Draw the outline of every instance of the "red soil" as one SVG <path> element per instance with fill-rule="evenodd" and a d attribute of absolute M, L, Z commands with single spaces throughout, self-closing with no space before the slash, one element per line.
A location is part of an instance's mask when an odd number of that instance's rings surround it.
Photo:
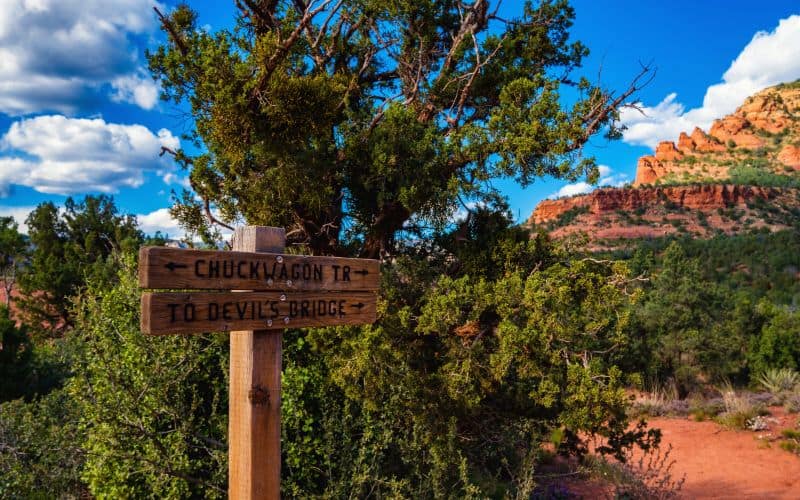
<path fill-rule="evenodd" d="M 667 462 L 674 462 L 670 471 L 672 483 L 684 479 L 678 498 L 695 499 L 800 499 L 800 457 L 780 448 L 781 431 L 788 428 L 797 429 L 800 415 L 786 414 L 782 408 L 769 408 L 776 422 L 770 422 L 768 430 L 760 432 L 730 430 L 710 421 L 699 422 L 684 418 L 656 418 L 649 420 L 649 427 L 662 429 L 662 451 L 671 448 Z M 614 486 L 598 477 L 569 479 L 563 483 L 573 496 L 588 500 L 614 498 Z M 637 462 L 639 455 L 635 453 L 633 459 Z"/>
<path fill-rule="evenodd" d="M 775 440 L 783 429 L 792 427 L 797 428 L 798 415 L 785 415 L 781 409 L 773 409 L 773 416 L 779 420 L 778 424 L 771 425 L 768 431 L 758 432 L 729 430 L 713 422 L 697 422 L 686 419 L 658 418 L 650 420 L 650 427 L 662 429 L 664 446 L 672 445 L 671 459 L 675 460 L 672 477 L 687 477 L 680 494 L 685 498 L 749 498 L 800 499 L 800 458 L 780 448 Z"/>

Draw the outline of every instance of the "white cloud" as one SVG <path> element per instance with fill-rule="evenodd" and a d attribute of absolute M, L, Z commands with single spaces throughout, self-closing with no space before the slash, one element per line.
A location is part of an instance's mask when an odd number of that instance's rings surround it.
<path fill-rule="evenodd" d="M 708 87 L 701 107 L 686 110 L 684 105 L 677 101 L 677 94 L 671 93 L 655 106 L 642 106 L 645 115 L 634 109 L 624 109 L 621 114 L 622 122 L 629 127 L 624 133 L 625 142 L 637 145 L 644 145 L 655 148 L 658 142 L 665 140 L 676 140 L 681 131 L 691 132 L 695 126 L 708 130 L 713 121 L 733 112 L 747 97 L 764 88 L 783 82 L 793 81 L 800 78 L 800 15 L 794 15 L 782 20 L 772 32 L 758 31 L 722 76 L 722 82 Z"/>
<path fill-rule="evenodd" d="M 148 110 L 154 108 L 157 103 L 160 91 L 160 85 L 144 73 L 140 72 L 137 74 L 126 75 L 114 79 L 111 83 L 113 91 L 111 95 L 112 100 L 119 102 L 126 102 L 131 103 Z"/>
<path fill-rule="evenodd" d="M 6 217 L 10 216 L 14 218 L 18 225 L 18 231 L 24 234 L 28 234 L 28 228 L 25 222 L 28 216 L 36 207 L 34 206 L 6 206 L 0 205 L 0 217 Z"/>
<path fill-rule="evenodd" d="M 572 184 L 568 184 L 559 189 L 557 193 L 550 197 L 567 197 L 576 195 L 581 194 L 585 194 L 593 190 L 595 187 L 585 182 L 579 182 Z"/>
<path fill-rule="evenodd" d="M 592 191 L 597 187 L 610 186 L 618 187 L 628 182 L 628 176 L 623 173 L 614 173 L 613 169 L 606 165 L 599 165 L 598 170 L 600 178 L 595 186 L 583 181 L 571 184 L 567 184 L 563 186 L 555 193 L 551 194 L 548 198 L 553 199 L 555 198 L 568 197 L 581 194 L 586 194 Z"/>
<path fill-rule="evenodd" d="M 89 192 L 113 193 L 124 187 L 140 187 L 143 183 L 146 172 L 168 171 L 174 168 L 169 158 L 158 156 L 162 145 L 177 150 L 181 143 L 169 130 L 161 129 L 156 135 L 142 125 L 126 125 L 107 123 L 102 119 L 77 119 L 56 115 L 26 119 L 13 123 L 8 131 L 0 140 L 0 151 L 6 151 L 8 155 L 0 156 L 0 195 L 7 194 L 12 184 L 27 186 L 43 193 L 58 194 L 69 194 Z"/>
<path fill-rule="evenodd" d="M 162 4 L 150 0 L 0 0 L 0 112 L 11 115 L 19 115 L 45 111 L 73 113 L 97 98 L 98 92 L 106 85 L 111 85 L 114 97 L 146 108 L 154 105 L 152 82 L 143 82 L 141 77 L 143 70 L 137 56 L 135 37 L 148 35 L 155 31 L 157 23 L 151 7 Z"/>
<path fill-rule="evenodd" d="M 161 208 L 146 214 L 140 214 L 136 216 L 139 224 L 139 227 L 144 233 L 152 235 L 159 230 L 163 235 L 168 235 L 170 239 L 185 239 L 187 235 L 176 220 L 170 215 L 168 208 Z M 220 232 L 224 240 L 229 241 L 232 234 L 230 230 L 220 228 Z M 216 210 L 211 209 L 215 216 L 219 216 Z"/>
<path fill-rule="evenodd" d="M 168 208 L 161 208 L 147 214 L 141 214 L 136 216 L 141 230 L 147 234 L 154 234 L 157 230 L 173 239 L 180 239 L 184 238 L 185 234 L 184 230 L 180 227 L 178 223 L 170 214 Z"/>
<path fill-rule="evenodd" d="M 176 184 L 187 190 L 192 190 L 190 181 L 188 177 L 181 177 L 172 172 L 168 172 L 161 177 L 164 183 L 168 185 Z"/>

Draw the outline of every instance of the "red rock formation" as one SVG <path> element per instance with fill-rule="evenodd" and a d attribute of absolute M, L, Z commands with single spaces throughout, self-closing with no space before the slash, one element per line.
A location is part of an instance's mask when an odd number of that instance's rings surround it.
<path fill-rule="evenodd" d="M 766 89 L 751 97 L 732 114 L 714 121 L 708 134 L 696 126 L 690 135 L 685 132 L 680 133 L 677 144 L 667 141 L 659 143 L 653 155 L 646 156 L 639 160 L 634 186 L 654 184 L 662 178 L 668 176 L 674 181 L 678 180 L 707 182 L 713 180 L 724 182 L 729 176 L 729 167 L 743 160 L 748 150 L 760 149 L 759 156 L 774 164 L 780 162 L 793 168 L 796 164 L 793 149 L 778 151 L 779 144 L 797 144 L 800 137 L 800 85 L 792 84 Z"/>
<path fill-rule="evenodd" d="M 685 154 L 691 153 L 696 149 L 696 145 L 692 138 L 685 133 L 686 132 L 681 132 L 678 143 L 678 149 Z"/>
<path fill-rule="evenodd" d="M 682 159 L 684 156 L 676 147 L 675 143 L 671 141 L 663 141 L 658 144 L 655 153 L 655 159 L 662 161 L 673 161 Z"/>
<path fill-rule="evenodd" d="M 666 173 L 662 163 L 653 156 L 643 156 L 638 160 L 634 186 L 653 184 L 661 177 L 663 177 Z"/>
<path fill-rule="evenodd" d="M 778 161 L 785 165 L 793 168 L 796 170 L 800 170 L 800 146 L 794 145 L 785 145 L 777 156 Z"/>
<path fill-rule="evenodd" d="M 789 107 L 796 103 L 795 101 L 800 93 L 790 91 L 776 91 L 768 90 L 751 97 L 736 111 L 751 123 L 754 128 L 762 129 L 774 134 L 779 133 L 792 124 L 792 113 Z"/>
<path fill-rule="evenodd" d="M 691 138 L 695 145 L 695 149 L 699 152 L 718 152 L 725 151 L 726 147 L 724 145 L 710 137 L 701 129 L 696 126 L 691 135 Z"/>
<path fill-rule="evenodd" d="M 605 188 L 596 190 L 590 194 L 555 200 L 544 200 L 536 208 L 529 221 L 537 224 L 541 224 L 556 220 L 561 214 L 578 207 L 587 207 L 590 213 L 596 215 L 610 214 L 620 210 L 632 212 L 638 209 L 669 203 L 673 206 L 706 211 L 710 211 L 735 205 L 741 205 L 755 198 L 769 200 L 787 191 L 780 188 L 717 184 L 695 185 L 630 189 Z"/>
<path fill-rule="evenodd" d="M 728 145 L 729 141 L 733 141 L 737 147 L 743 148 L 754 149 L 764 146 L 765 142 L 763 139 L 755 135 L 750 123 L 746 118 L 736 115 L 730 115 L 719 120 L 715 120 L 709 132 L 710 135 L 716 138 L 724 144 Z"/>

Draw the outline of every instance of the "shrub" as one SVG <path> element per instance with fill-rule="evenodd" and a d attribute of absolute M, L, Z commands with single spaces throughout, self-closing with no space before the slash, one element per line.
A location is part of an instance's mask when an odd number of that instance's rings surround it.
<path fill-rule="evenodd" d="M 800 186 L 800 180 L 794 176 L 784 175 L 778 174 L 770 170 L 769 160 L 763 158 L 758 158 L 753 160 L 749 164 L 741 165 L 737 165 L 731 168 L 729 172 L 731 182 L 735 184 L 760 186 L 767 187 L 796 187 Z"/>
<path fill-rule="evenodd" d="M 761 373 L 757 378 L 758 383 L 768 391 L 774 395 L 784 391 L 792 390 L 800 381 L 800 374 L 794 370 L 789 368 L 769 368 Z"/>
<path fill-rule="evenodd" d="M 612 483 L 614 487 L 614 498 L 621 499 L 655 499 L 662 500 L 678 498 L 682 487 L 685 481 L 685 476 L 678 478 L 674 477 L 673 467 L 676 461 L 670 459 L 672 449 L 671 445 L 665 449 L 655 448 L 642 454 L 638 459 L 628 452 L 622 461 L 611 461 L 593 456 L 586 462 L 590 473 Z"/>
<path fill-rule="evenodd" d="M 794 392 L 787 396 L 784 402 L 784 407 L 787 412 L 792 413 L 796 413 L 800 412 L 800 392 Z"/>
<path fill-rule="evenodd" d="M 89 498 L 88 493 L 80 477 L 85 458 L 83 447 L 84 431 L 79 425 L 80 413 L 74 399 L 64 390 L 59 389 L 28 403 L 20 399 L 0 404 L 0 498 Z"/>

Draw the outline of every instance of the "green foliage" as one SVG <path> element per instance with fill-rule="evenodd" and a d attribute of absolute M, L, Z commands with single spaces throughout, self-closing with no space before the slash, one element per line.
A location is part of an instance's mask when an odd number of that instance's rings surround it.
<path fill-rule="evenodd" d="M 737 165 L 729 169 L 730 181 L 735 184 L 755 186 L 774 187 L 786 187 L 795 188 L 800 187 L 800 177 L 778 174 L 771 170 L 766 160 L 749 162 L 751 164 Z"/>
<path fill-rule="evenodd" d="M 41 499 L 60 498 L 81 498 L 87 495 L 86 489 L 80 478 L 80 473 L 85 457 L 82 447 L 83 431 L 78 423 L 79 411 L 73 399 L 64 390 L 58 390 L 27 404 L 21 399 L 0 404 L 0 497 Z"/>
<path fill-rule="evenodd" d="M 541 232 L 533 236 L 525 228 L 512 225 L 513 221 L 505 203 L 496 208 L 478 207 L 470 212 L 465 219 L 458 221 L 451 231 L 434 238 L 434 244 L 438 249 L 438 256 L 449 260 L 449 265 L 443 264 L 448 275 L 459 275 L 482 276 L 491 281 L 508 273 L 550 264 L 554 259 L 554 248 L 546 234 Z"/>
<path fill-rule="evenodd" d="M 227 336 L 194 336 L 144 337 L 139 330 L 139 295 L 133 255 L 123 259 L 118 283 L 91 278 L 77 302 L 76 331 L 84 346 L 84 355 L 75 367 L 76 373 L 67 386 L 79 409 L 81 427 L 87 434 L 82 446 L 87 456 L 81 476 L 94 497 L 148 497 L 177 498 L 190 497 L 224 497 L 226 472 L 227 386 L 225 374 L 227 363 Z"/>
<path fill-rule="evenodd" d="M 680 382 L 681 396 L 715 381 L 730 379 L 742 385 L 769 369 L 798 367 L 798 354 L 795 304 L 800 296 L 800 284 L 795 277 L 800 264 L 796 249 L 800 242 L 800 232 L 793 229 L 774 233 L 758 232 L 733 236 L 718 236 L 708 240 L 667 238 L 642 242 L 632 253 L 617 253 L 618 257 L 626 257 L 633 273 L 650 278 L 644 285 L 644 297 L 633 317 L 635 331 L 640 332 L 634 339 L 632 351 L 638 353 L 627 368 L 663 380 L 674 378 Z"/>
<path fill-rule="evenodd" d="M 30 384 L 33 353 L 33 347 L 30 341 L 25 326 L 17 327 L 16 322 L 10 317 L 8 308 L 0 305 L 0 402 L 21 397 Z"/>
<path fill-rule="evenodd" d="M 634 298 L 625 294 L 626 268 L 588 261 L 557 262 L 550 256 L 525 269 L 509 270 L 494 281 L 472 276 L 448 277 L 431 272 L 430 264 L 404 256 L 385 270 L 379 323 L 363 328 L 334 328 L 309 331 L 307 338 L 287 332 L 284 389 L 284 493 L 290 496 L 363 496 L 367 495 L 413 497 L 478 497 L 529 494 L 534 483 L 531 474 L 538 461 L 540 444 L 559 436 L 557 447 L 561 453 L 585 453 L 584 435 L 607 436 L 609 446 L 600 450 L 618 455 L 635 442 L 648 447 L 658 436 L 639 427 L 630 432 L 627 424 L 625 384 L 631 381 L 614 365 L 628 348 L 628 313 L 620 313 Z"/>
<path fill-rule="evenodd" d="M 800 79 L 799 79 L 792 82 L 786 82 L 778 84 L 775 88 L 776 90 L 793 89 L 800 88 Z"/>
<path fill-rule="evenodd" d="M 785 368 L 769 368 L 757 376 L 758 383 L 770 393 L 777 394 L 783 391 L 788 391 L 793 389 L 800 381 L 800 374 L 794 370 Z"/>
<path fill-rule="evenodd" d="M 726 375 L 730 369 L 726 365 L 737 362 L 737 350 L 741 343 L 730 330 L 721 328 L 715 316 L 722 304 L 722 296 L 717 285 L 702 278 L 699 262 L 687 257 L 682 247 L 673 242 L 664 253 L 659 271 L 652 279 L 652 284 L 641 306 L 636 310 L 635 317 L 637 328 L 646 333 L 641 349 L 644 355 L 651 357 L 643 364 L 653 378 L 665 380 L 674 376 L 679 394 L 683 397 L 696 388 L 701 375 L 713 378 Z"/>
<path fill-rule="evenodd" d="M 97 197 L 88 195 L 80 203 L 68 198 L 61 213 L 52 202 L 42 203 L 31 213 L 26 221 L 33 250 L 28 271 L 21 276 L 20 285 L 25 297 L 22 304 L 28 316 L 28 323 L 33 326 L 43 325 L 52 330 L 71 325 L 72 321 L 69 312 L 69 298 L 75 295 L 89 278 L 108 279 L 116 274 L 115 262 L 108 257 L 115 251 L 134 250 L 143 240 L 143 234 L 137 229 L 135 216 L 119 216 L 112 198 L 102 195 Z"/>
<path fill-rule="evenodd" d="M 5 294 L 6 305 L 10 306 L 12 298 L 11 292 L 13 290 L 22 267 L 25 263 L 28 252 L 26 238 L 18 232 L 18 226 L 12 217 L 0 217 L 0 278 Z"/>
<path fill-rule="evenodd" d="M 27 327 L 23 324 L 18 325 L 9 315 L 9 310 L 0 305 L 0 402 L 20 398 L 24 398 L 29 401 L 37 396 L 48 394 L 51 390 L 59 388 L 70 374 L 72 364 L 79 355 L 79 347 L 75 341 L 69 338 L 37 343 L 31 341 Z"/>
<path fill-rule="evenodd" d="M 749 356 L 752 369 L 755 373 L 766 372 L 771 368 L 780 368 L 796 370 L 800 367 L 800 314 L 791 308 L 777 306 L 765 302 L 759 304 L 761 312 L 765 319 L 759 336 L 754 338 L 750 347 Z"/>
<path fill-rule="evenodd" d="M 183 4 L 163 20 L 170 41 L 148 55 L 150 69 L 161 80 L 165 99 L 189 108 L 195 125 L 188 138 L 203 152 L 193 158 L 179 151 L 175 159 L 190 171 L 190 182 L 200 201 L 187 192 L 178 196 L 173 212 L 187 228 L 211 239 L 204 216 L 209 205 L 217 206 L 223 220 L 286 227 L 293 243 L 307 244 L 313 254 L 358 254 L 374 257 L 396 252 L 398 232 L 423 237 L 430 228 L 443 232 L 460 199 L 489 201 L 497 195 L 489 180 L 508 176 L 525 185 L 544 175 L 573 180 L 585 175 L 594 182 L 598 175 L 595 159 L 582 155 L 583 144 L 601 130 L 610 138 L 619 138 L 618 107 L 624 99 L 573 74 L 589 51 L 582 44 L 568 39 L 575 12 L 565 0 L 523 3 L 507 21 L 491 14 L 496 8 L 487 1 L 468 5 L 452 1 L 346 0 L 306 16 L 296 2 L 270 2 L 257 8 L 251 2 L 235 2 L 240 11 L 233 29 L 211 33 L 197 27 L 197 15 Z"/>
<path fill-rule="evenodd" d="M 560 214 L 557 219 L 547 226 L 553 229 L 565 226 L 570 224 L 574 222 L 576 218 L 583 214 L 589 213 L 589 206 L 576 206 Z"/>

